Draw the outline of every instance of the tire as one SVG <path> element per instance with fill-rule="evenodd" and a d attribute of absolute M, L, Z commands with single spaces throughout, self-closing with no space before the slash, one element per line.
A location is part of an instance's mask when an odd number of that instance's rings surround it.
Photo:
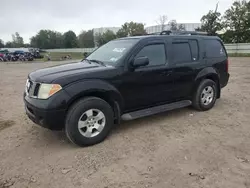
<path fill-rule="evenodd" d="M 201 82 L 197 88 L 197 89 L 193 97 L 193 107 L 197 110 L 202 111 L 206 111 L 212 109 L 216 101 L 217 97 L 217 92 L 218 94 L 216 83 L 213 81 L 209 79 L 206 79 L 202 81 Z M 213 90 L 210 92 L 208 91 Z M 211 94 L 212 92 L 213 94 L 213 95 Z"/>
<path fill-rule="evenodd" d="M 99 98 L 95 97 L 88 97 L 83 99 L 82 99 L 75 103 L 69 110 L 66 117 L 65 131 L 68 138 L 71 142 L 79 146 L 88 146 L 100 143 L 107 137 L 111 130 L 113 126 L 114 122 L 114 115 L 113 110 L 109 104 L 105 101 Z M 96 115 L 101 113 L 100 117 L 105 117 L 101 119 Z M 97 125 L 102 125 L 96 130 Z M 92 117 L 90 114 L 91 110 L 92 112 Z M 79 128 L 82 124 L 83 128 Z M 102 131 L 98 131 L 98 129 L 101 130 Z M 92 135 L 90 138 L 90 134 Z"/>

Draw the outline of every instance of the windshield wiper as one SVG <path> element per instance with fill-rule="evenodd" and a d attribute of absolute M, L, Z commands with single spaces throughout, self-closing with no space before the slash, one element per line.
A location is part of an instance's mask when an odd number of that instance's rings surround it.
<path fill-rule="evenodd" d="M 89 61 L 97 63 L 106 67 L 106 64 L 103 62 L 98 60 L 92 59 L 90 60 Z"/>
<path fill-rule="evenodd" d="M 91 63 L 92 62 L 88 59 L 83 59 L 82 62 L 85 61 L 87 61 L 90 65 Z"/>

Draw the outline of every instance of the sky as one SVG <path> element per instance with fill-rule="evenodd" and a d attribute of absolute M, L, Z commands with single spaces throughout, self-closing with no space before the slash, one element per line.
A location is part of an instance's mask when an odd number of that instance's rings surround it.
<path fill-rule="evenodd" d="M 69 30 L 73 30 L 78 35 L 82 30 L 86 30 L 94 28 L 119 26 L 128 21 L 132 21 L 144 23 L 147 26 L 157 25 L 155 24 L 160 15 L 167 15 L 169 20 L 175 19 L 179 23 L 200 23 L 200 18 L 210 10 L 214 10 L 217 2 L 219 2 L 219 11 L 222 13 L 231 6 L 234 0 L 152 0 L 128 0 L 124 1 L 114 0 L 36 0 L 0 0 L 0 5 L 1 9 L 0 16 L 0 38 L 5 42 L 12 40 L 11 34 L 18 32 L 23 37 L 25 42 L 29 42 L 29 39 L 37 33 L 41 29 L 46 29 L 55 30 L 61 32 L 65 32 Z"/>

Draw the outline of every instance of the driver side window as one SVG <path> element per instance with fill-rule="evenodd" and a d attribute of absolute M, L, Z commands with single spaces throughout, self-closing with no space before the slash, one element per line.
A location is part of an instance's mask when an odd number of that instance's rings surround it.
<path fill-rule="evenodd" d="M 153 44 L 151 45 L 150 45 L 143 47 L 139 53 L 137 54 L 135 58 L 142 57 L 148 57 L 149 61 L 149 65 L 147 66 L 155 66 L 164 65 L 166 63 L 166 59 L 165 46 L 164 44 Z"/>

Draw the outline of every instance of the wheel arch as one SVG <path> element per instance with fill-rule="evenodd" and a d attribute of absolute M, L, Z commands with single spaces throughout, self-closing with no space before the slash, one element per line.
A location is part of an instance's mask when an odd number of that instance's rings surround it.
<path fill-rule="evenodd" d="M 115 87 L 106 82 L 99 80 L 91 81 L 85 81 L 77 83 L 67 87 L 65 90 L 71 97 L 71 98 L 67 103 L 67 112 L 71 106 L 75 103 L 83 98 L 88 97 L 96 97 L 102 99 L 108 103 L 112 108 L 114 112 L 115 119 L 115 123 L 119 123 L 120 121 L 121 111 L 123 108 L 123 100 L 121 95 Z"/>
<path fill-rule="evenodd" d="M 193 94 L 194 94 L 197 88 L 201 82 L 201 81 L 205 79 L 209 79 L 215 82 L 217 87 L 217 98 L 220 98 L 221 94 L 220 80 L 220 76 L 218 72 L 212 67 L 208 67 L 199 72 L 195 79 L 195 86 L 193 90 Z"/>

